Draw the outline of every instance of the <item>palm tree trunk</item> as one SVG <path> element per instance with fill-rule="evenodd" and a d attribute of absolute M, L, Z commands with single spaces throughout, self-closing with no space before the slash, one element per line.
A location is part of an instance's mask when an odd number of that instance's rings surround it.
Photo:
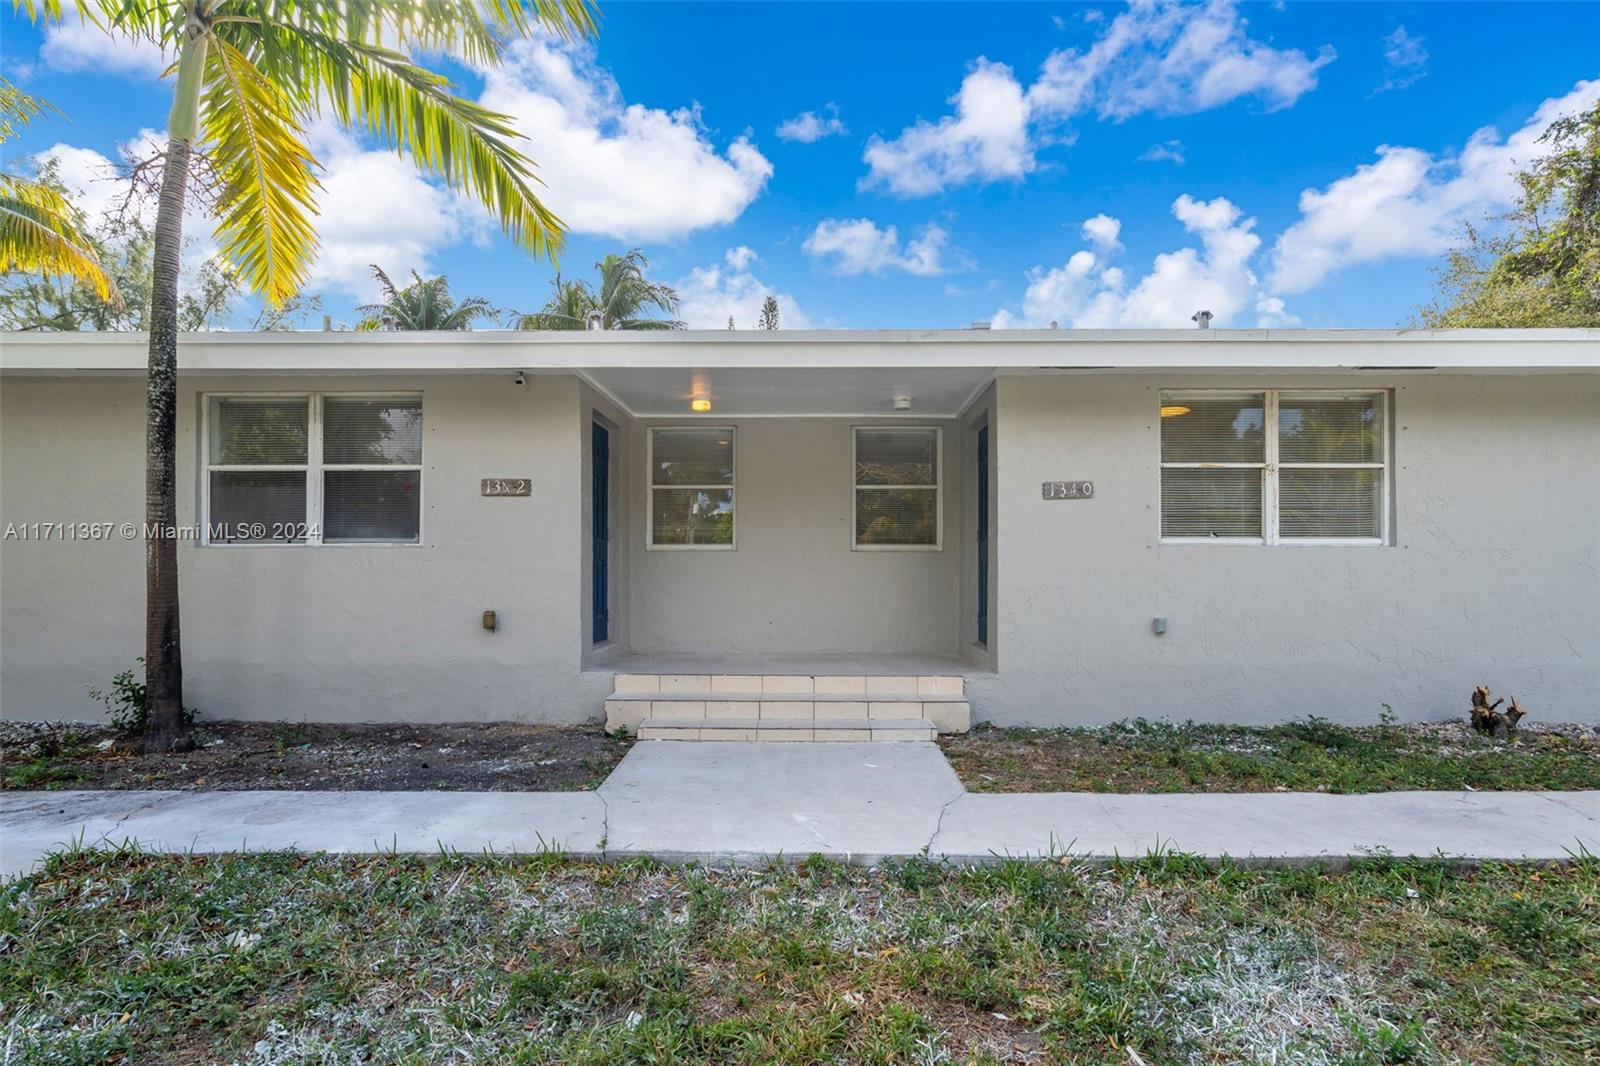
<path fill-rule="evenodd" d="M 147 752 L 188 751 L 196 744 L 183 708 L 181 645 L 180 641 L 175 468 L 177 396 L 177 315 L 183 215 L 194 138 L 198 122 L 199 91 L 207 43 L 201 26 L 191 17 L 190 34 L 181 55 L 154 236 L 147 387 L 146 474 L 146 653 L 147 714 L 142 748 Z"/>

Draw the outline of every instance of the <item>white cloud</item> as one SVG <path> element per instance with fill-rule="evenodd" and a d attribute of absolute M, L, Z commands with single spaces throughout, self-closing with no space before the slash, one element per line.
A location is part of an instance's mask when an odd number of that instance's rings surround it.
<path fill-rule="evenodd" d="M 1187 4 L 1174 0 L 1133 0 L 1128 10 L 1105 25 L 1091 48 L 1054 51 L 1043 63 L 1038 77 L 1025 91 L 1008 67 L 979 58 L 952 101 L 956 112 L 931 123 L 922 119 L 890 141 L 874 137 L 863 157 L 869 168 L 861 186 L 883 185 L 900 196 L 930 195 L 958 183 L 1020 178 L 1036 168 L 1034 152 L 1048 135 L 1040 128 L 1087 113 L 1118 122 L 1144 112 L 1172 115 L 1208 110 L 1244 98 L 1258 98 L 1270 111 L 1288 107 L 1317 85 L 1317 72 L 1336 57 L 1326 45 L 1313 57 L 1298 49 L 1280 49 L 1251 37 L 1232 0 Z"/>
<path fill-rule="evenodd" d="M 46 25 L 39 59 L 50 69 L 67 72 L 86 71 L 103 74 L 122 74 L 150 77 L 158 77 L 171 61 L 153 41 L 132 36 L 122 31 L 110 33 L 82 17 L 74 4 L 63 4 L 63 19 Z"/>
<path fill-rule="evenodd" d="M 1102 252 L 1109 252 L 1121 247 L 1118 238 L 1121 227 L 1120 220 L 1102 213 L 1089 218 L 1082 224 L 1081 231 L 1082 236 Z"/>
<path fill-rule="evenodd" d="M 388 150 L 366 150 L 349 134 L 325 119 L 307 133 L 314 153 L 323 166 L 315 225 L 321 242 L 307 289 L 338 288 L 361 300 L 373 300 L 378 292 L 369 270 L 374 263 L 398 279 L 414 269 L 426 274 L 431 254 L 466 237 L 482 242 L 493 228 L 483 208 L 425 177 L 410 159 Z"/>
<path fill-rule="evenodd" d="M 1061 267 L 1032 269 L 1020 310 L 1003 309 L 994 315 L 994 327 L 1042 326 L 1052 322 L 1073 328 L 1185 328 L 1195 311 L 1212 310 L 1218 326 L 1234 324 L 1244 312 L 1255 311 L 1255 326 L 1292 325 L 1296 320 L 1287 314 L 1282 300 L 1264 293 L 1250 265 L 1261 241 L 1252 231 L 1255 222 L 1224 197 L 1202 202 L 1184 194 L 1173 203 L 1172 212 L 1185 230 L 1199 238 L 1200 246 L 1157 254 L 1148 273 L 1130 286 L 1125 271 L 1109 262 L 1118 249 L 1119 221 L 1101 214 L 1084 222 L 1082 234 L 1094 247 L 1074 252 Z"/>
<path fill-rule="evenodd" d="M 1423 38 L 1410 36 L 1402 24 L 1392 33 L 1381 39 L 1385 64 L 1385 80 L 1374 90 L 1374 94 L 1408 87 L 1426 76 L 1429 54 L 1423 45 Z"/>
<path fill-rule="evenodd" d="M 1330 274 L 1353 265 L 1392 257 L 1438 255 L 1450 246 L 1463 222 L 1476 222 L 1513 204 L 1517 191 L 1514 173 L 1541 155 L 1538 138 L 1555 118 L 1592 107 L 1600 97 L 1600 79 L 1578 83 L 1568 95 L 1544 101 L 1526 124 L 1503 140 L 1492 127 L 1477 130 L 1457 156 L 1438 158 L 1419 148 L 1380 145 L 1377 159 L 1320 189 L 1305 189 L 1298 198 L 1301 217 L 1278 237 L 1273 252 L 1271 287 L 1274 292 L 1299 293 L 1317 286 Z"/>
<path fill-rule="evenodd" d="M 870 172 L 859 183 L 864 188 L 881 184 L 900 196 L 920 196 L 937 192 L 949 185 L 974 180 L 988 181 L 1021 177 L 1035 168 L 1028 128 L 1029 109 L 1021 86 L 1007 66 L 979 58 L 964 79 L 958 92 L 950 100 L 957 112 L 934 123 L 920 121 L 889 142 L 874 135 L 863 155 Z"/>
<path fill-rule="evenodd" d="M 774 170 L 770 162 L 742 135 L 720 153 L 710 141 L 695 108 L 668 110 L 625 103 L 615 79 L 595 65 L 592 45 L 560 45 L 544 40 L 522 40 L 508 47 L 506 65 L 486 72 L 482 104 L 513 116 L 515 124 L 529 139 L 518 146 L 538 164 L 542 198 L 574 232 L 630 240 L 666 240 L 735 220 L 761 193 Z"/>
<path fill-rule="evenodd" d="M 1104 119 L 1122 120 L 1139 113 L 1182 114 L 1212 109 L 1243 97 L 1259 97 L 1271 111 L 1290 106 L 1317 84 L 1317 71 L 1336 57 L 1332 49 L 1325 45 L 1314 59 L 1298 49 L 1279 49 L 1251 38 L 1232 0 L 1212 0 L 1204 4 L 1186 4 L 1173 0 L 1134 0 L 1129 9 L 1112 21 L 1100 38 L 1084 53 L 1071 48 L 1053 53 L 1044 63 L 1039 78 L 1029 91 L 1029 100 L 1039 114 L 1066 117 L 1093 109 Z"/>
<path fill-rule="evenodd" d="M 1151 146 L 1138 158 L 1142 161 L 1157 162 L 1167 161 L 1182 166 L 1186 161 L 1182 140 L 1172 139 L 1165 142 Z"/>
<path fill-rule="evenodd" d="M 838 108 L 830 102 L 826 107 L 827 115 L 819 115 L 812 111 L 805 111 L 781 123 L 775 130 L 780 139 L 810 144 L 829 136 L 844 134 L 848 132 L 839 116 Z"/>
<path fill-rule="evenodd" d="M 842 220 L 823 219 L 802 245 L 806 253 L 819 261 L 830 260 L 829 269 L 840 275 L 880 274 L 886 271 L 897 270 L 919 277 L 937 276 L 946 269 L 941 261 L 941 252 L 948 238 L 947 231 L 935 224 L 929 224 L 922 229 L 919 236 L 902 246 L 897 228 L 893 224 L 882 228 L 866 218 Z"/>
<path fill-rule="evenodd" d="M 688 276 L 674 283 L 679 295 L 680 315 L 690 329 L 724 329 L 732 316 L 737 329 L 755 329 L 763 300 L 769 295 L 775 296 L 779 306 L 781 326 L 786 329 L 804 329 L 810 325 L 809 319 L 790 294 L 778 292 L 747 269 L 757 257 L 748 247 L 741 246 L 728 250 L 724 257 L 724 265 L 714 264 L 693 269 Z"/>

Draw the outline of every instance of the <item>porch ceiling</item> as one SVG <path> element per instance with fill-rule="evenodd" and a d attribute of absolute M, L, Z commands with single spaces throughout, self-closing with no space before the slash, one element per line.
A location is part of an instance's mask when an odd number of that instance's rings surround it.
<path fill-rule="evenodd" d="M 958 415 L 994 375 L 993 367 L 875 367 L 839 368 L 749 367 L 702 369 L 662 367 L 585 369 L 583 376 L 636 417 L 689 417 L 691 399 L 704 398 L 712 400 L 711 414 L 729 417 L 860 417 L 897 416 L 949 418 Z M 913 403 L 909 411 L 894 411 L 895 397 L 909 397 Z"/>

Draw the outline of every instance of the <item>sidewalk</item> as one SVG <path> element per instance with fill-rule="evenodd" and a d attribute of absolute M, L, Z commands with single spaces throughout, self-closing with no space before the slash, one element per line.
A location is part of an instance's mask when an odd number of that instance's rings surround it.
<path fill-rule="evenodd" d="M 298 850 L 501 853 L 559 850 L 579 856 L 739 862 L 817 854 L 858 862 L 918 854 L 964 862 L 1037 855 L 1137 856 L 1157 848 L 1259 861 L 1339 860 L 1374 853 L 1478 859 L 1564 859 L 1583 849 L 1600 854 L 1600 792 L 1418 792 L 1345 795 L 1282 793 L 1184 795 L 969 794 L 934 744 L 777 744 L 641 742 L 595 793 L 17 791 L 0 794 L 0 876 L 25 872 L 49 850 L 73 841 L 116 845 L 128 840 L 157 851 Z"/>

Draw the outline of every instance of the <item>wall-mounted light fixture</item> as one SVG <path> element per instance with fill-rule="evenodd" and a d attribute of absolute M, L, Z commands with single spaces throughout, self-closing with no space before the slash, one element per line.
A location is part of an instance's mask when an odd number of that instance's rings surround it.
<path fill-rule="evenodd" d="M 901 411 L 910 410 L 912 406 L 912 398 L 908 396 L 899 396 L 894 397 L 892 405 L 894 410 Z"/>
<path fill-rule="evenodd" d="M 1160 406 L 1160 414 L 1162 418 L 1178 417 L 1187 414 L 1191 412 L 1191 407 L 1180 404 L 1168 404 Z"/>
<path fill-rule="evenodd" d="M 482 627 L 485 631 L 492 632 L 496 632 L 498 628 L 497 615 L 495 610 L 490 609 L 483 612 L 482 617 Z"/>
<path fill-rule="evenodd" d="M 690 407 L 692 412 L 699 413 L 706 413 L 711 411 L 712 407 L 712 401 L 708 398 L 698 397 L 691 399 Z"/>

